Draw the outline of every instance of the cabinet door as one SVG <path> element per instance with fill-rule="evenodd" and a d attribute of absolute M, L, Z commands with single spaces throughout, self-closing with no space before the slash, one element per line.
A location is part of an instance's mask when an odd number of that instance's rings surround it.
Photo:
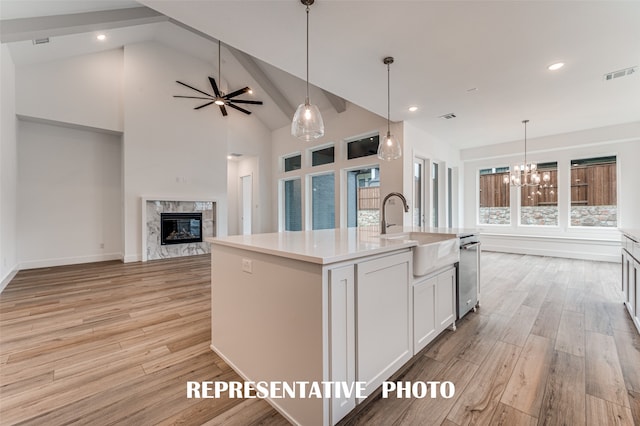
<path fill-rule="evenodd" d="M 456 288 L 455 277 L 455 269 L 452 268 L 439 274 L 437 278 L 436 303 L 435 307 L 436 309 L 437 331 L 439 332 L 443 330 L 455 321 L 456 316 L 455 301 Z"/>
<path fill-rule="evenodd" d="M 640 271 L 638 267 L 638 263 L 633 258 L 629 257 L 629 280 L 628 284 L 627 305 L 632 317 L 634 317 L 637 312 L 636 297 L 638 282 L 640 278 L 638 275 Z"/>
<path fill-rule="evenodd" d="M 355 341 L 354 268 L 352 264 L 342 267 L 329 270 L 329 331 L 330 377 L 332 382 L 345 382 L 349 384 L 355 382 Z M 353 409 L 356 405 L 355 394 L 348 397 L 333 397 L 331 401 L 331 424 L 335 424 Z"/>
<path fill-rule="evenodd" d="M 635 260 L 633 269 L 634 273 L 633 284 L 635 288 L 635 299 L 634 312 L 631 317 L 634 317 L 634 321 L 640 333 L 640 263 Z"/>
<path fill-rule="evenodd" d="M 403 252 L 357 264 L 356 302 L 357 380 L 366 382 L 365 395 L 369 395 L 404 364 L 412 355 L 412 328 L 410 298 L 410 278 L 411 252 Z"/>
<path fill-rule="evenodd" d="M 437 336 L 436 306 L 436 289 L 438 280 L 436 276 L 415 284 L 413 287 L 414 339 L 414 355 L 425 347 L 431 341 Z"/>
<path fill-rule="evenodd" d="M 622 283 L 621 288 L 623 295 L 625 301 L 626 301 L 629 276 L 629 271 L 628 258 L 629 256 L 623 248 L 622 251 Z"/>

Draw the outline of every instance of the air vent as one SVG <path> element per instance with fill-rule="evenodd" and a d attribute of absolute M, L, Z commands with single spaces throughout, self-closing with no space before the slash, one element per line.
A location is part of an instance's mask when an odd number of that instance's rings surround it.
<path fill-rule="evenodd" d="M 42 38 L 33 40 L 33 44 L 36 45 L 49 43 L 49 41 L 50 41 L 48 37 L 44 37 L 46 38 Z"/>
<path fill-rule="evenodd" d="M 604 75 L 604 80 L 607 81 L 627 76 L 631 75 L 638 72 L 638 66 L 634 66 L 629 68 L 612 72 L 608 73 Z"/>
<path fill-rule="evenodd" d="M 456 118 L 456 115 L 453 113 L 449 113 L 438 117 L 440 118 L 447 119 L 447 120 L 450 119 Z"/>

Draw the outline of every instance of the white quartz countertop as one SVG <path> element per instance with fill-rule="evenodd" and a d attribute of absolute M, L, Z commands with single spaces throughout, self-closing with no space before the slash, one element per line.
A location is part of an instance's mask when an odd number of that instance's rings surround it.
<path fill-rule="evenodd" d="M 319 264 L 328 264 L 413 247 L 418 243 L 408 238 L 380 238 L 379 229 L 375 228 L 350 228 L 346 229 L 334 229 L 310 231 L 286 232 L 232 236 L 215 238 L 207 238 L 204 240 L 214 245 L 222 245 Z M 411 232 L 414 228 L 403 228 L 402 231 L 395 231 L 387 235 Z"/>

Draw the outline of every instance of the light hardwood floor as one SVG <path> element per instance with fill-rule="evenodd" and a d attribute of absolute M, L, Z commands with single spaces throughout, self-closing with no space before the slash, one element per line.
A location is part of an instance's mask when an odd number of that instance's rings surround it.
<path fill-rule="evenodd" d="M 288 424 L 265 401 L 229 399 L 187 400 L 186 380 L 242 380 L 210 348 L 210 259 L 206 256 L 130 264 L 115 262 L 21 271 L 0 296 L 0 424 L 54 425 L 74 423 L 98 425 L 115 424 L 257 425 Z M 640 425 L 640 340 L 616 291 L 620 281 L 619 264 L 492 253 L 483 253 L 481 310 L 460 321 L 456 332 L 447 331 L 427 348 L 401 379 L 453 381 L 457 391 L 452 399 L 371 399 L 364 409 L 342 422 L 349 425 L 453 425 L 480 424 L 503 425 L 555 424 L 578 425 Z"/>

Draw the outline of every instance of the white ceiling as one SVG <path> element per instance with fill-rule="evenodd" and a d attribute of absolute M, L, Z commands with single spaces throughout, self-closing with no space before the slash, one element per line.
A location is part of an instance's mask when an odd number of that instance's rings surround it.
<path fill-rule="evenodd" d="M 602 80 L 605 73 L 640 64 L 640 1 L 403 1 L 317 0 L 311 8 L 310 46 L 312 83 L 380 115 L 386 115 L 386 69 L 381 58 L 390 55 L 397 61 L 391 66 L 391 119 L 411 122 L 443 141 L 464 148 L 522 139 L 522 119 L 529 118 L 528 134 L 531 138 L 640 120 L 640 73 L 608 82 Z M 264 62 L 260 66 L 281 88 L 294 107 L 301 95 L 300 82 L 287 76 L 283 71 L 305 78 L 305 10 L 298 0 L 139 0 L 144 4 L 174 19 L 224 42 Z M 83 11 L 138 5 L 134 2 L 90 1 L 50 1 L 30 15 L 10 3 L 31 4 L 36 2 L 2 0 L 2 18 L 72 12 L 69 7 L 82 5 Z M 552 73 L 545 68 L 558 60 L 567 63 L 563 69 Z M 288 118 L 282 113 L 280 118 L 261 118 L 273 127 L 276 122 L 286 123 Z M 312 94 L 312 101 L 329 105 L 322 95 Z M 436 117 L 451 112 L 458 116 L 446 121 Z M 415 104 L 421 109 L 412 114 L 406 109 Z"/>

